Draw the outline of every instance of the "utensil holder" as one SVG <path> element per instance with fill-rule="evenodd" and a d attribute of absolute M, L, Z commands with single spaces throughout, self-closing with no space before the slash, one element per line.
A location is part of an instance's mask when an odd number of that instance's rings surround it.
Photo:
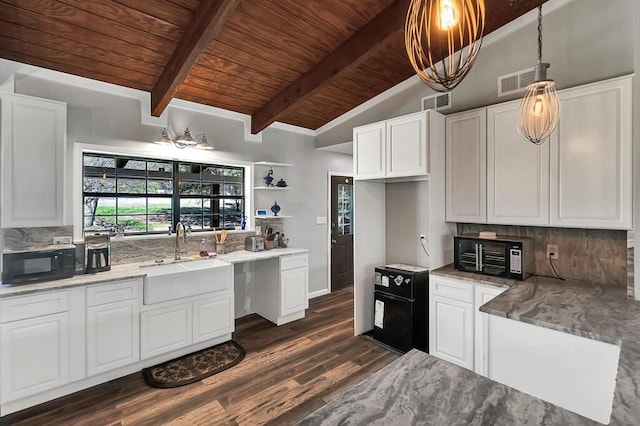
<path fill-rule="evenodd" d="M 264 244 L 265 250 L 273 249 L 277 247 L 276 242 L 274 241 L 270 241 L 264 240 Z"/>
<path fill-rule="evenodd" d="M 216 242 L 215 248 L 216 254 L 225 254 L 225 242 Z"/>

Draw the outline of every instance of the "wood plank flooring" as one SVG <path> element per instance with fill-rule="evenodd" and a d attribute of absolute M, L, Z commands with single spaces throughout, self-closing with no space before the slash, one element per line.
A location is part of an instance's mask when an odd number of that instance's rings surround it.
<path fill-rule="evenodd" d="M 185 425 L 284 425 L 293 424 L 394 360 L 399 356 L 365 339 L 353 336 L 353 292 L 348 288 L 312 300 L 305 319 L 277 327 L 255 314 L 237 320 L 234 339 L 246 349 L 247 357 L 235 367 L 188 386 L 171 389 L 156 389 L 146 386 L 140 372 L 1 418 L 0 425 Z"/>

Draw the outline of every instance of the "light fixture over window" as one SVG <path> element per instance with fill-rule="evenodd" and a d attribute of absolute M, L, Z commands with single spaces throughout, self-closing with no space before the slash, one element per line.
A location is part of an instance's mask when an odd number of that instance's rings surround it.
<path fill-rule="evenodd" d="M 213 150 L 214 148 L 208 144 L 207 136 L 203 133 L 193 138 L 189 129 L 190 128 L 186 128 L 183 135 L 177 138 L 173 137 L 168 129 L 164 127 L 161 136 L 158 140 L 152 141 L 156 144 L 163 145 L 171 145 L 183 149 L 188 147 L 203 150 Z"/>
<path fill-rule="evenodd" d="M 437 91 L 444 92 L 452 90 L 464 79 L 474 63 L 481 46 L 485 22 L 485 7 L 484 0 L 411 0 L 405 24 L 405 46 L 410 61 L 415 71 L 428 86 Z"/>
<path fill-rule="evenodd" d="M 557 126 L 559 119 L 559 101 L 554 81 L 547 78 L 547 70 L 551 65 L 548 63 L 542 63 L 542 2 L 538 7 L 538 63 L 535 68 L 535 81 L 528 85 L 527 90 L 518 111 L 518 130 L 521 135 L 533 143 L 538 145 L 543 143 L 551 134 Z"/>

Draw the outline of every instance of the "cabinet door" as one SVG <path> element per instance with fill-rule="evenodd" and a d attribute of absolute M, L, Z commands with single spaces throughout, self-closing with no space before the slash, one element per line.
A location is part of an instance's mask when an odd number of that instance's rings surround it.
<path fill-rule="evenodd" d="M 493 299 L 506 290 L 505 288 L 496 287 L 477 284 L 475 286 L 475 302 L 474 306 L 475 326 L 474 353 L 475 363 L 474 361 L 475 373 L 488 377 L 488 343 L 489 334 L 488 317 L 490 315 L 479 311 L 479 308 Z"/>
<path fill-rule="evenodd" d="M 486 223 L 486 109 L 481 109 L 449 116 L 445 118 L 446 128 L 446 201 L 446 220 L 452 222 L 479 223 Z"/>
<path fill-rule="evenodd" d="M 140 361 L 139 317 L 138 300 L 133 299 L 102 305 L 87 307 L 87 370 L 89 375 L 94 375 Z"/>
<path fill-rule="evenodd" d="M 220 296 L 193 302 L 193 343 L 209 340 L 227 334 L 232 333 L 234 329 L 234 318 L 233 299 L 232 295 Z"/>
<path fill-rule="evenodd" d="M 560 119 L 557 138 L 551 140 L 551 178 L 550 225 L 573 227 L 631 229 L 632 222 L 631 87 L 631 79 L 628 77 L 580 87 L 560 92 Z"/>
<path fill-rule="evenodd" d="M 157 309 L 141 313 L 141 358 L 145 359 L 187 346 L 192 343 L 192 303 L 184 304 Z"/>
<path fill-rule="evenodd" d="M 66 104 L 59 102 L 12 94 L 3 94 L 2 99 L 2 211 L 1 220 L 3 228 L 64 225 L 64 187 L 66 140 Z"/>
<path fill-rule="evenodd" d="M 7 323 L 0 325 L 0 366 L 2 373 L 0 377 L 1 385 L 0 392 L 2 404 L 35 394 L 67 384 L 69 380 L 69 327 L 68 312 L 55 314 Z"/>
<path fill-rule="evenodd" d="M 285 270 L 281 272 L 281 282 L 280 305 L 281 303 L 280 315 L 283 316 L 306 310 L 308 306 L 307 288 L 308 284 L 308 267 Z"/>
<path fill-rule="evenodd" d="M 474 333 L 473 328 L 473 311 L 472 304 L 442 297 L 431 295 L 430 300 L 429 341 L 429 353 L 452 363 L 468 369 L 473 370 L 474 355 L 473 346 Z"/>
<path fill-rule="evenodd" d="M 549 225 L 549 143 L 538 145 L 533 144 L 520 135 L 517 130 L 517 113 L 520 103 L 519 101 L 487 108 L 487 222 L 496 224 Z"/>
<path fill-rule="evenodd" d="M 359 179 L 381 178 L 385 176 L 386 156 L 386 133 L 385 122 L 380 122 L 353 129 L 353 143 L 354 178 Z"/>
<path fill-rule="evenodd" d="M 427 121 L 425 112 L 419 113 L 388 120 L 386 126 L 387 135 L 386 176 L 391 177 L 413 176 L 426 175 L 428 171 Z"/>

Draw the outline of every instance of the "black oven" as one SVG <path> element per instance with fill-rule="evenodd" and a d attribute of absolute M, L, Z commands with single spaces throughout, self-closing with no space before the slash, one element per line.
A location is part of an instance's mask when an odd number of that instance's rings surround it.
<path fill-rule="evenodd" d="M 50 246 L 35 250 L 25 251 L 8 251 L 3 254 L 2 284 L 22 284 L 46 281 L 73 277 L 75 270 L 75 246 L 71 245 L 58 246 Z"/>

